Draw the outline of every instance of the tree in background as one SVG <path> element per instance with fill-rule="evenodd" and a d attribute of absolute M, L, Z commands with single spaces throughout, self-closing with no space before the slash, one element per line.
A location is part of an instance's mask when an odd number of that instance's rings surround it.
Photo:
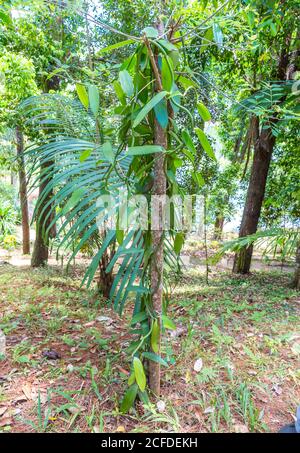
<path fill-rule="evenodd" d="M 38 92 L 35 80 L 35 70 L 32 62 L 21 55 L 9 52 L 0 57 L 0 70 L 2 82 L 2 89 L 0 94 L 1 114 L 0 120 L 2 128 L 10 127 L 15 129 L 16 146 L 18 166 L 20 203 L 22 216 L 22 240 L 23 254 L 30 254 L 30 232 L 28 206 L 26 173 L 24 157 L 24 143 L 23 128 L 20 116 L 17 110 L 20 102 L 30 96 Z"/>

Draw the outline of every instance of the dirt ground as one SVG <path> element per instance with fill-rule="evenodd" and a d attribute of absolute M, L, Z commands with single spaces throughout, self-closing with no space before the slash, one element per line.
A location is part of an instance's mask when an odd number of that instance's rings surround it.
<path fill-rule="evenodd" d="M 255 272 L 249 276 L 238 277 L 220 269 L 211 270 L 207 285 L 201 268 L 196 266 L 187 269 L 175 287 L 169 306 L 169 317 L 176 323 L 176 330 L 164 332 L 163 355 L 169 366 L 163 369 L 161 399 L 146 405 L 140 402 L 126 415 L 119 414 L 120 401 L 126 389 L 130 366 L 130 355 L 125 351 L 134 334 L 129 329 L 132 306 L 130 302 L 122 319 L 110 308 L 109 304 L 94 292 L 80 287 L 85 263 L 81 262 L 67 274 L 53 259 L 47 269 L 35 270 L 29 269 L 27 258 L 15 257 L 11 264 L 0 264 L 0 328 L 5 332 L 7 345 L 6 356 L 0 358 L 0 431 L 25 432 L 218 432 L 278 431 L 279 427 L 292 421 L 296 408 L 300 403 L 300 295 L 290 287 L 290 274 L 276 270 Z M 194 369 L 196 361 L 201 364 L 199 372 Z"/>

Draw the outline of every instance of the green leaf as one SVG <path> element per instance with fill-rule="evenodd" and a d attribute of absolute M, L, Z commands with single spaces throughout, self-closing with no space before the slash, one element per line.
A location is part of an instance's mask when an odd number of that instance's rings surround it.
<path fill-rule="evenodd" d="M 174 250 L 177 255 L 179 255 L 181 251 L 182 247 L 184 243 L 184 235 L 181 231 L 181 233 L 177 233 L 175 237 L 174 244 Z"/>
<path fill-rule="evenodd" d="M 205 134 L 201 129 L 197 128 L 195 128 L 195 131 L 204 150 L 209 157 L 215 161 L 217 161 L 216 157 L 212 148 Z"/>
<path fill-rule="evenodd" d="M 171 52 L 176 51 L 174 52 L 178 52 L 178 48 L 175 45 L 168 41 L 164 39 L 160 39 L 159 38 L 158 43 L 168 51 Z"/>
<path fill-rule="evenodd" d="M 159 350 L 160 334 L 160 326 L 157 319 L 155 319 L 152 330 L 151 339 L 151 345 L 152 349 L 156 354 Z"/>
<path fill-rule="evenodd" d="M 148 318 L 148 314 L 145 311 L 137 313 L 135 316 L 133 316 L 131 323 L 131 325 L 133 325 L 139 322 L 146 320 Z"/>
<path fill-rule="evenodd" d="M 113 86 L 115 90 L 117 96 L 120 102 L 124 105 L 126 102 L 125 94 L 124 93 L 121 86 L 120 82 L 116 80 L 116 81 L 113 82 Z"/>
<path fill-rule="evenodd" d="M 148 406 L 150 405 L 150 401 L 149 397 L 147 393 L 147 391 L 141 392 L 142 391 L 138 391 L 138 395 L 140 400 L 144 405 Z"/>
<path fill-rule="evenodd" d="M 186 130 L 185 129 L 182 133 L 182 139 L 185 144 L 190 152 L 194 155 L 196 154 L 196 149 L 193 142 L 191 137 L 188 131 Z"/>
<path fill-rule="evenodd" d="M 160 125 L 163 129 L 166 129 L 168 125 L 168 114 L 167 103 L 165 99 L 162 99 L 154 108 L 155 116 Z"/>
<path fill-rule="evenodd" d="M 130 386 L 134 384 L 135 382 L 135 374 L 133 373 L 131 373 L 128 380 L 128 385 Z"/>
<path fill-rule="evenodd" d="M 134 86 L 132 78 L 126 69 L 122 71 L 120 71 L 119 76 L 119 78 L 120 84 L 124 93 L 129 97 L 131 97 L 134 93 Z"/>
<path fill-rule="evenodd" d="M 12 22 L 11 18 L 9 14 L 6 14 L 2 11 L 0 11 L 0 21 L 1 21 L 5 24 L 9 26 L 10 24 L 11 26 Z"/>
<path fill-rule="evenodd" d="M 129 39 L 111 45 L 101 49 L 97 52 L 98 55 L 109 52 L 113 50 L 118 49 L 127 45 L 134 43 L 134 40 L 130 39 Z"/>
<path fill-rule="evenodd" d="M 162 75 L 162 83 L 164 90 L 170 92 L 172 88 L 174 80 L 172 69 L 173 62 L 172 61 L 169 57 L 163 57 L 162 62 L 161 77 Z"/>
<path fill-rule="evenodd" d="M 86 189 L 82 188 L 78 188 L 80 189 L 75 190 L 72 195 L 71 197 L 63 208 L 62 212 L 66 213 L 72 209 L 81 199 L 86 191 Z"/>
<path fill-rule="evenodd" d="M 205 32 L 204 37 L 202 41 L 202 45 L 200 50 L 200 54 L 202 54 L 207 48 L 213 44 L 213 42 L 214 36 L 212 27 L 211 27 Z"/>
<path fill-rule="evenodd" d="M 156 28 L 152 27 L 145 27 L 142 31 L 142 33 L 146 35 L 149 38 L 157 38 L 158 36 L 158 30 Z"/>
<path fill-rule="evenodd" d="M 90 84 L 88 87 L 88 93 L 89 103 L 91 110 L 95 117 L 97 116 L 99 109 L 100 98 L 99 93 L 98 87 L 97 87 L 94 85 Z"/>
<path fill-rule="evenodd" d="M 122 245 L 124 238 L 124 230 L 117 229 L 116 232 L 116 239 L 119 245 Z"/>
<path fill-rule="evenodd" d="M 168 363 L 160 356 L 152 352 L 143 352 L 142 355 L 145 358 L 149 360 L 153 361 L 157 363 L 159 363 L 166 367 L 168 367 Z"/>
<path fill-rule="evenodd" d="M 127 413 L 129 410 L 133 405 L 137 395 L 138 389 L 138 385 L 134 384 L 129 388 L 125 394 L 120 406 L 120 412 L 123 413 Z"/>
<path fill-rule="evenodd" d="M 198 185 L 199 187 L 203 187 L 201 186 L 205 185 L 205 182 L 201 174 L 200 173 L 195 171 L 196 172 L 192 172 L 192 176 L 194 180 Z"/>
<path fill-rule="evenodd" d="M 133 361 L 133 365 L 135 376 L 136 381 L 141 391 L 144 391 L 146 387 L 146 378 L 143 365 L 139 358 L 135 357 L 134 357 Z"/>
<path fill-rule="evenodd" d="M 254 24 L 255 20 L 255 15 L 253 11 L 249 11 L 245 14 L 247 14 L 247 18 L 249 26 L 252 28 Z"/>
<path fill-rule="evenodd" d="M 133 128 L 135 128 L 145 117 L 167 94 L 167 91 L 163 91 L 156 94 L 141 110 L 136 117 L 133 123 Z"/>
<path fill-rule="evenodd" d="M 193 164 L 195 160 L 194 156 L 189 150 L 183 149 L 182 152 Z"/>
<path fill-rule="evenodd" d="M 178 79 L 179 83 L 186 89 L 190 87 L 197 87 L 197 85 L 190 79 L 186 77 L 182 76 L 181 75 Z"/>
<path fill-rule="evenodd" d="M 134 156 L 137 155 L 146 155 L 165 151 L 163 147 L 156 145 L 146 145 L 142 146 L 128 147 L 128 155 Z"/>
<path fill-rule="evenodd" d="M 83 151 L 79 158 L 80 162 L 84 162 L 91 154 L 92 151 L 90 150 L 87 150 Z"/>
<path fill-rule="evenodd" d="M 109 162 L 113 162 L 114 160 L 114 155 L 111 142 L 108 142 L 108 141 L 103 144 L 102 149 L 104 156 Z"/>
<path fill-rule="evenodd" d="M 162 320 L 163 324 L 166 329 L 174 330 L 176 329 L 176 325 L 174 323 L 171 319 L 164 315 L 162 315 Z"/>
<path fill-rule="evenodd" d="M 204 121 L 209 121 L 211 120 L 211 116 L 210 113 L 206 107 L 202 102 L 200 102 L 197 104 L 197 108 L 199 113 L 203 120 Z"/>
<path fill-rule="evenodd" d="M 89 105 L 89 97 L 86 89 L 84 85 L 80 84 L 76 84 L 76 90 L 79 98 L 83 106 L 87 109 L 88 109 Z"/>

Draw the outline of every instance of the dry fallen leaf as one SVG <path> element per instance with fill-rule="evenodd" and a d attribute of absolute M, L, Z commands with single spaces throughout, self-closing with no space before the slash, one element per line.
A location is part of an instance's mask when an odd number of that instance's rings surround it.
<path fill-rule="evenodd" d="M 22 387 L 22 391 L 28 400 L 32 399 L 32 388 L 31 384 L 28 383 L 26 384 Z"/>
<path fill-rule="evenodd" d="M 234 432 L 237 433 L 249 433 L 248 427 L 246 425 L 242 424 L 236 424 L 238 425 L 234 425 Z"/>
<path fill-rule="evenodd" d="M 126 431 L 124 426 L 123 425 L 119 425 L 121 426 L 118 426 L 116 431 L 119 432 L 125 433 Z"/>
<path fill-rule="evenodd" d="M 71 406 L 70 408 L 69 406 L 67 410 L 73 415 L 78 414 L 86 409 L 84 408 L 86 407 L 78 406 Z"/>
<path fill-rule="evenodd" d="M 158 410 L 158 412 L 162 413 L 163 412 L 165 411 L 166 405 L 164 401 L 160 400 L 161 401 L 158 401 L 156 405 Z"/>
<path fill-rule="evenodd" d="M 211 406 L 210 406 L 206 408 L 205 407 L 204 414 L 210 414 L 214 412 L 215 410 L 215 408 Z"/>
<path fill-rule="evenodd" d="M 2 417 L 0 420 L 0 427 L 2 427 L 10 425 L 14 422 L 13 421 L 12 417 L 8 416 L 6 417 Z"/>
<path fill-rule="evenodd" d="M 199 372 L 200 372 L 203 366 L 203 362 L 201 358 L 200 358 L 196 360 L 194 364 L 194 371 Z"/>
<path fill-rule="evenodd" d="M 0 416 L 1 418 L 6 411 L 7 411 L 8 407 L 6 406 L 2 407 L 0 407 Z"/>
<path fill-rule="evenodd" d="M 95 321 L 90 321 L 92 322 L 85 323 L 84 326 L 85 327 L 91 327 L 95 325 Z"/>
<path fill-rule="evenodd" d="M 201 411 L 199 408 L 194 406 L 191 411 L 195 416 L 198 421 L 201 422 L 203 421 Z"/>

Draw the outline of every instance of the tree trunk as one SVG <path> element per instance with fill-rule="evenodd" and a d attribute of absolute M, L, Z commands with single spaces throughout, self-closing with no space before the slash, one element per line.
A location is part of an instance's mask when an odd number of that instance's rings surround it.
<path fill-rule="evenodd" d="M 152 308 L 160 329 L 161 327 L 161 320 L 163 300 L 163 273 L 164 251 L 163 242 L 164 244 L 164 209 L 160 203 L 160 208 L 156 214 L 156 218 L 157 222 L 156 229 L 152 228 L 152 241 L 153 253 L 151 263 L 151 281 L 152 303 Z M 155 157 L 154 166 L 154 178 L 152 191 L 152 195 L 165 197 L 167 184 L 165 170 L 165 157 L 164 153 L 157 153 Z M 160 395 L 160 364 L 150 360 L 149 363 L 149 386 L 153 393 L 158 396 Z M 167 149 L 167 132 L 160 125 L 156 119 L 154 121 L 154 144 L 162 146 L 165 149 Z M 152 59 L 152 65 L 156 80 L 155 87 L 156 93 L 162 91 L 161 78 L 158 67 L 158 60 L 156 54 L 154 62 Z M 162 22 L 157 25 L 159 35 L 163 34 L 164 28 Z M 158 349 L 154 352 L 159 355 L 161 346 L 160 347 L 161 340 L 159 332 Z"/>
<path fill-rule="evenodd" d="M 214 240 L 220 241 L 222 238 L 223 229 L 224 225 L 224 217 L 223 215 L 218 213 L 216 216 L 214 228 Z"/>
<path fill-rule="evenodd" d="M 296 264 L 295 269 L 293 286 L 298 290 L 300 290 L 300 242 L 298 242 L 296 254 Z"/>
<path fill-rule="evenodd" d="M 242 221 L 239 234 L 239 238 L 256 233 L 265 192 L 268 173 L 275 141 L 275 137 L 272 133 L 271 126 L 264 128 L 259 132 L 259 119 L 254 116 L 251 123 L 252 135 L 252 139 L 254 143 L 254 155 L 247 195 Z M 290 69 L 291 65 L 295 71 L 299 68 L 296 63 L 298 52 L 294 53 L 289 52 L 291 40 L 291 31 L 285 38 L 283 47 L 282 47 L 278 63 L 277 74 L 274 74 L 274 78 L 278 80 L 290 80 L 292 76 Z M 233 272 L 244 274 L 248 273 L 250 269 L 253 246 L 241 250 L 235 256 Z M 271 120 L 273 127 L 277 123 L 278 119 L 275 111 Z M 287 96 L 283 96 L 281 100 L 283 102 Z"/>
<path fill-rule="evenodd" d="M 40 215 L 44 207 L 52 197 L 52 190 L 44 200 L 37 213 L 36 228 L 36 239 L 34 245 L 34 249 L 32 254 L 31 265 L 33 267 L 41 267 L 46 265 L 48 261 L 49 253 L 49 237 L 53 237 L 53 227 L 46 237 L 43 233 L 43 227 L 45 231 L 50 224 L 52 219 L 51 215 L 46 219 L 48 214 L 51 209 L 51 205 Z M 45 188 L 49 181 L 50 180 L 46 179 L 40 184 L 39 191 L 39 196 L 40 198 Z M 50 161 L 49 163 L 41 165 L 41 175 L 43 174 L 48 166 L 52 164 Z"/>
<path fill-rule="evenodd" d="M 110 296 L 110 292 L 113 284 L 114 279 L 113 274 L 113 270 L 107 273 L 106 270 L 109 264 L 109 263 L 113 257 L 113 252 L 109 254 L 107 249 L 103 254 L 103 255 L 99 264 L 99 278 L 97 284 L 99 293 L 100 292 L 108 300 Z M 105 239 L 105 235 L 104 234 L 103 239 L 104 240 Z"/>
<path fill-rule="evenodd" d="M 249 185 L 240 229 L 239 233 L 239 237 L 243 237 L 252 234 L 256 233 L 260 215 L 261 209 L 264 198 L 265 191 L 268 173 L 275 141 L 271 128 L 265 128 L 267 129 L 262 129 L 254 145 L 254 154 Z M 251 261 L 253 250 L 253 246 L 250 246 L 239 251 L 235 256 L 233 272 L 244 274 L 248 273 L 250 270 Z M 259 127 L 257 123 L 257 128 Z"/>
<path fill-rule="evenodd" d="M 17 151 L 18 163 L 19 185 L 20 202 L 21 206 L 22 224 L 22 242 L 23 254 L 30 254 L 30 236 L 29 213 L 28 208 L 27 185 L 25 167 L 24 157 L 23 153 L 24 149 L 24 139 L 23 134 L 21 129 L 18 125 L 16 128 L 16 135 Z"/>

